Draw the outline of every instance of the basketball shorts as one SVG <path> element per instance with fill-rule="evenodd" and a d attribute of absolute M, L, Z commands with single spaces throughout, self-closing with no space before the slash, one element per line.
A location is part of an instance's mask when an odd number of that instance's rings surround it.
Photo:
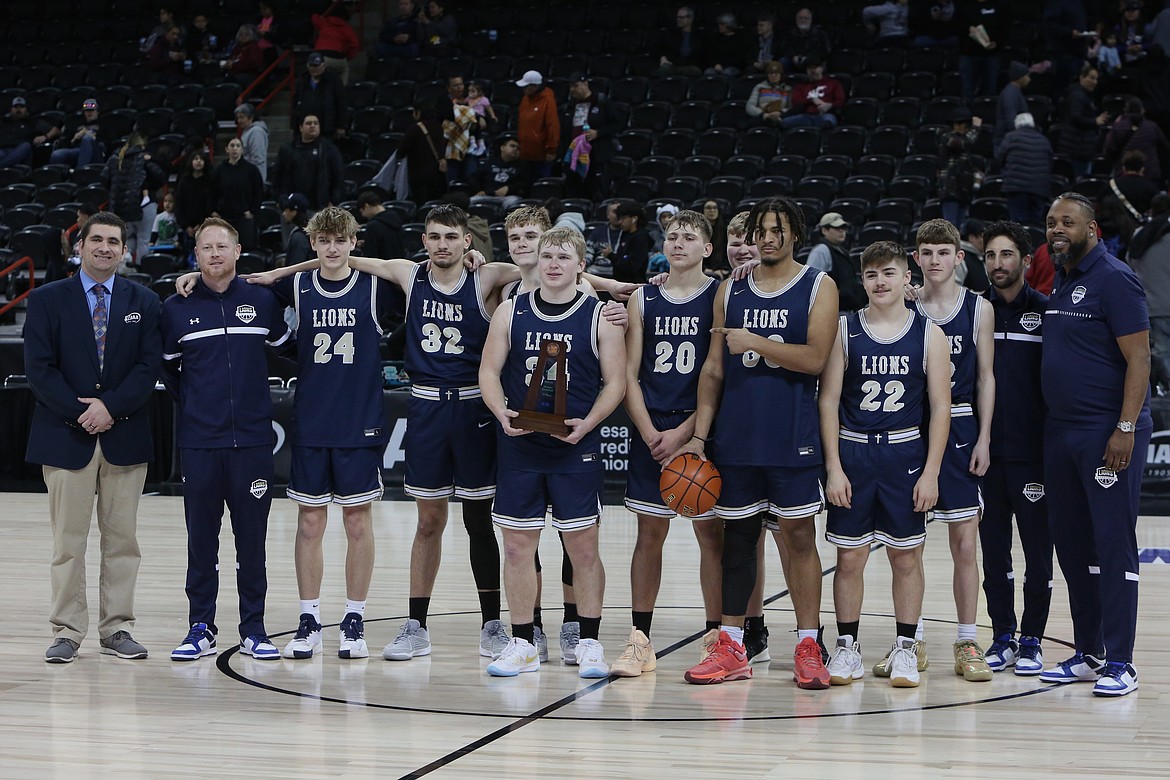
<path fill-rule="evenodd" d="M 825 501 L 821 482 L 822 464 L 802 467 L 768 467 L 733 465 L 720 466 L 722 481 L 722 492 L 714 510 L 717 517 L 724 520 L 745 519 L 761 513 L 768 512 L 763 525 L 771 530 L 779 530 L 778 519 L 799 519 L 813 516 L 824 509 Z"/>
<path fill-rule="evenodd" d="M 932 513 L 933 520 L 945 523 L 961 522 L 979 517 L 983 507 L 980 485 L 982 479 L 970 472 L 970 460 L 978 435 L 978 421 L 973 415 L 957 413 L 953 407 L 947 446 L 942 462 L 938 481 L 939 499 Z"/>
<path fill-rule="evenodd" d="M 847 548 L 865 547 L 876 541 L 900 550 L 922 545 L 926 537 L 926 514 L 914 511 L 913 490 L 923 470 L 926 457 L 924 440 L 917 436 L 911 440 L 894 443 L 861 442 L 842 438 L 839 442 L 839 451 L 843 469 L 852 487 L 851 508 L 844 508 L 828 504 L 825 539 L 838 547 Z"/>
<path fill-rule="evenodd" d="M 379 500 L 383 493 L 381 466 L 385 446 L 348 448 L 326 448 L 297 446 L 292 447 L 290 480 L 286 495 L 296 503 L 307 506 L 323 506 L 333 503 L 343 506 L 356 506 Z"/>
<path fill-rule="evenodd" d="M 504 469 L 499 474 L 492 512 L 493 522 L 502 528 L 518 530 L 540 530 L 544 528 L 546 512 L 551 510 L 553 529 L 565 533 L 587 529 L 599 523 L 602 509 L 603 471 L 599 469 L 569 473 L 556 473 L 510 469 Z"/>
<path fill-rule="evenodd" d="M 404 438 L 405 464 L 404 492 L 413 498 L 436 499 L 455 497 L 463 499 L 490 499 L 496 492 L 496 422 L 484 403 L 477 388 L 438 390 L 438 398 L 424 397 L 412 393 L 408 409 L 408 423 Z"/>
<path fill-rule="evenodd" d="M 624 503 L 627 509 L 638 514 L 670 519 L 676 516 L 675 512 L 667 507 L 663 501 L 659 487 L 662 466 L 652 457 L 649 449 L 637 431 L 633 428 L 627 477 L 627 485 Z M 652 422 L 659 431 L 670 430 L 684 423 L 691 413 L 679 413 L 667 414 L 651 412 Z M 715 519 L 714 510 L 689 518 L 693 520 Z"/>

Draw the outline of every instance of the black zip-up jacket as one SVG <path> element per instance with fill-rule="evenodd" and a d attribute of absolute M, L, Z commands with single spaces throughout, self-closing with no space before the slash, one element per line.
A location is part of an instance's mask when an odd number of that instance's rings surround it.
<path fill-rule="evenodd" d="M 990 453 L 993 458 L 1008 461 L 1041 461 L 1043 457 L 1043 432 L 1047 411 L 1041 388 L 1041 363 L 1043 344 L 1043 319 L 1049 298 L 1026 284 L 1014 300 L 1008 303 L 993 286 L 986 293 L 994 311 L 994 372 L 997 388 L 1003 388 L 1004 392 L 997 392 L 991 431 Z"/>

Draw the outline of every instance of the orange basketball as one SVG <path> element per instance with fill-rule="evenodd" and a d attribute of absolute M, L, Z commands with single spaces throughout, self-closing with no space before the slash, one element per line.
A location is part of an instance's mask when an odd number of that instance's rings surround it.
<path fill-rule="evenodd" d="M 715 505 L 720 495 L 722 482 L 720 474 L 712 462 L 702 459 L 693 453 L 684 453 L 673 459 L 663 470 L 660 477 L 660 491 L 664 502 L 668 507 L 682 516 L 691 517 L 709 512 Z"/>

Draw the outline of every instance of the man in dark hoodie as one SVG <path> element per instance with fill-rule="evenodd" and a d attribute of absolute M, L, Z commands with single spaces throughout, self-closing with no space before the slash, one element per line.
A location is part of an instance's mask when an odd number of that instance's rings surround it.
<path fill-rule="evenodd" d="M 314 210 L 341 202 L 343 160 L 340 152 L 330 140 L 321 137 L 322 127 L 316 114 L 308 114 L 299 122 L 300 136 L 281 148 L 276 161 L 270 172 L 274 191 L 281 199 L 293 193 L 301 193 L 307 196 L 310 208 Z"/>
<path fill-rule="evenodd" d="M 361 252 L 363 256 L 391 259 L 407 257 L 401 235 L 403 223 L 398 213 L 383 206 L 377 192 L 369 189 L 359 194 L 357 201 L 357 207 L 364 224 Z"/>

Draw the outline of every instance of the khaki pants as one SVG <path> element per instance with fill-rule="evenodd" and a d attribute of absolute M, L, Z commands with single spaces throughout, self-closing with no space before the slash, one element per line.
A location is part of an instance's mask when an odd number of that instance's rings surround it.
<path fill-rule="evenodd" d="M 85 557 L 96 495 L 101 551 L 101 564 L 99 584 L 99 636 L 104 639 L 121 630 L 129 631 L 134 626 L 134 591 L 141 556 L 136 537 L 137 510 L 147 471 L 147 465 L 119 466 L 111 464 L 105 459 L 98 444 L 92 459 L 83 469 L 73 471 L 44 465 L 43 474 L 48 490 L 54 549 L 51 567 L 51 601 L 50 620 L 55 638 L 68 638 L 80 644 L 88 632 L 89 620 L 86 592 Z"/>

